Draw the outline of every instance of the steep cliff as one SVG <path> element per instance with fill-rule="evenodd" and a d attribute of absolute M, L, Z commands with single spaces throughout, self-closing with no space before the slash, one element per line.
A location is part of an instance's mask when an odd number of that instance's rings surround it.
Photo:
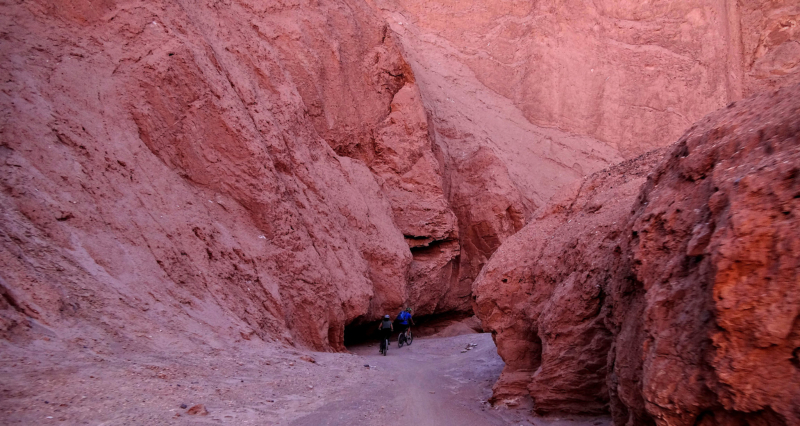
<path fill-rule="evenodd" d="M 764 1 L 702 0 L 608 1 L 549 0 L 488 2 L 477 0 L 375 0 L 394 11 L 402 24 L 418 28 L 425 36 L 426 44 L 414 44 L 417 49 L 430 49 L 432 40 L 452 46 L 449 56 L 470 69 L 477 79 L 491 90 L 511 100 L 531 123 L 591 137 L 616 146 L 627 159 L 673 142 L 695 121 L 730 102 L 760 91 L 800 82 L 800 6 L 794 0 Z"/>
<path fill-rule="evenodd" d="M 258 337 L 341 351 L 344 325 L 358 318 L 379 316 L 385 308 L 399 308 L 407 299 L 407 272 L 412 259 L 382 189 L 365 165 L 336 155 L 314 129 L 312 116 L 291 70 L 298 64 L 317 59 L 320 68 L 307 67 L 321 82 L 348 80 L 353 72 L 342 65 L 372 49 L 400 58 L 387 41 L 383 26 L 371 10 L 358 2 L 330 2 L 320 5 L 266 5 L 256 2 L 208 3 L 122 1 L 118 2 L 30 2 L 8 6 L 3 13 L 3 131 L 3 286 L 10 309 L 4 310 L 6 334 L 35 323 L 97 338 L 107 335 L 134 340 L 159 328 L 175 335 L 163 339 L 225 340 Z M 339 96 L 360 98 L 362 108 L 388 113 L 390 101 L 405 83 L 390 74 L 392 63 L 379 63 L 355 68 L 366 77 Z M 276 45 L 293 47 L 283 52 Z"/>
<path fill-rule="evenodd" d="M 434 152 L 442 167 L 445 194 L 458 221 L 460 252 L 453 273 L 449 278 L 453 283 L 444 305 L 470 309 L 471 283 L 500 244 L 517 232 L 532 218 L 535 210 L 545 204 L 547 200 L 585 175 L 622 160 L 618 151 L 607 144 L 591 138 L 531 124 L 520 109 L 510 100 L 487 87 L 466 63 L 464 56 L 450 41 L 419 26 L 391 1 L 377 1 L 389 26 L 396 34 L 406 60 L 413 72 L 427 113 Z"/>
<path fill-rule="evenodd" d="M 667 153 L 653 171 L 659 151 L 591 175 L 574 193 L 548 207 L 541 216 L 504 244 L 488 263 L 474 285 L 478 315 L 493 334 L 507 366 L 494 391 L 498 400 L 527 391 L 539 412 L 598 413 L 610 408 L 616 424 L 703 425 L 771 424 L 787 425 L 799 422 L 800 376 L 797 359 L 800 330 L 800 302 L 796 231 L 800 192 L 800 84 L 729 105 L 694 125 Z"/>

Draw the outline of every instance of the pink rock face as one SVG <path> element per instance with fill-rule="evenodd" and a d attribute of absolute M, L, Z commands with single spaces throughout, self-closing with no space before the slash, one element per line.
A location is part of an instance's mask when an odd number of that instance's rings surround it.
<path fill-rule="evenodd" d="M 407 292 L 403 294 L 403 300 L 413 307 L 417 316 L 452 310 L 454 306 L 442 304 L 442 296 L 450 290 L 451 277 L 460 252 L 457 220 L 443 192 L 443 181 L 440 165 L 434 155 L 425 111 L 421 102 L 419 90 L 413 82 L 408 82 L 394 94 L 387 116 L 372 131 L 371 151 L 356 153 L 368 166 L 380 183 L 384 194 L 391 205 L 395 224 L 403 234 L 412 255 L 412 260 L 408 274 Z M 401 307 L 396 301 L 386 304 L 374 304 L 374 311 L 379 312 L 396 311 Z"/>
<path fill-rule="evenodd" d="M 289 35 L 287 42 L 279 45 L 287 69 L 296 85 L 316 130 L 339 155 L 354 158 L 366 164 L 376 177 L 391 207 L 395 224 L 403 234 L 413 255 L 408 275 L 376 277 L 376 281 L 388 282 L 382 291 L 376 293 L 370 310 L 379 314 L 397 310 L 404 304 L 414 306 L 419 314 L 429 314 L 442 310 L 438 303 L 442 293 L 446 293 L 454 259 L 460 253 L 456 220 L 443 193 L 441 168 L 433 154 L 426 115 L 412 71 L 396 47 L 393 34 L 383 25 L 372 25 L 358 30 L 348 27 L 347 17 L 310 14 L 315 18 L 308 22 L 306 10 L 291 12 L 292 25 L 304 21 L 304 28 L 285 26 L 273 32 Z M 350 2 L 363 21 L 374 18 L 374 11 L 362 2 Z M 339 25 L 327 30 L 325 19 L 330 19 Z M 408 285 L 396 285 L 397 278 L 408 279 Z M 319 55 L 320 51 L 335 52 L 335 56 Z M 432 245 L 442 248 L 434 253 L 427 249 Z M 308 32 L 316 35 L 309 45 Z M 371 43 L 358 43 L 367 37 Z M 375 315 L 369 315 L 364 319 L 374 319 Z"/>
<path fill-rule="evenodd" d="M 437 306 L 443 310 L 471 310 L 471 284 L 489 258 L 502 243 L 525 225 L 536 209 L 561 190 L 586 175 L 623 159 L 617 150 L 600 141 L 532 125 L 511 101 L 486 87 L 464 62 L 463 56 L 446 40 L 420 27 L 391 1 L 377 1 L 378 5 L 401 46 L 405 59 L 413 71 L 428 118 L 427 128 L 432 140 L 432 148 L 442 172 L 444 194 L 457 219 L 459 244 L 458 253 L 452 243 L 439 244 L 423 251 L 415 251 L 415 261 L 424 256 L 435 256 L 437 252 L 452 253 L 455 258 L 450 273 L 444 267 L 435 279 L 440 285 L 424 287 L 446 292 L 426 290 L 427 297 L 438 299 Z M 413 263 L 411 276 L 433 276 Z"/>
<path fill-rule="evenodd" d="M 295 7 L 246 2 L 218 5 L 134 2 L 30 4 L 8 6 L 1 17 L 11 36 L 3 44 L 3 110 L 11 114 L 2 124 L 3 285 L 6 298 L 4 332 L 27 328 L 21 312 L 52 328 L 87 320 L 89 325 L 73 332 L 97 336 L 112 333 L 128 338 L 166 328 L 185 340 L 220 342 L 256 335 L 325 350 L 341 350 L 344 325 L 359 318 L 376 317 L 387 307 L 399 308 L 407 298 L 406 279 L 411 260 L 409 249 L 395 223 L 390 202 L 369 169 L 357 161 L 337 156 L 313 126 L 313 117 L 292 74 L 305 57 L 336 68 L 330 43 L 348 43 L 337 52 L 361 58 L 362 50 L 381 50 L 385 30 L 367 6 L 348 8 L 341 2 Z M 388 111 L 393 93 L 369 97 L 362 94 L 400 88 L 382 69 L 355 67 L 367 77 L 338 99 L 371 111 Z M 348 69 L 307 68 L 322 81 L 350 81 Z M 273 48 L 282 40 L 293 40 L 296 55 Z M 330 19 L 341 25 L 322 25 Z"/>
<path fill-rule="evenodd" d="M 520 1 L 487 2 L 478 0 L 377 0 L 379 4 L 387 4 L 403 17 L 403 24 L 419 27 L 429 43 L 438 38 L 449 46 L 456 60 L 467 66 L 485 86 L 513 101 L 531 123 L 591 137 L 614 145 L 628 158 L 673 142 L 695 121 L 730 102 L 760 91 L 800 82 L 800 5 L 791 0 L 769 2 L 747 1 L 663 0 L 643 2 L 629 1 Z"/>
<path fill-rule="evenodd" d="M 522 394 L 531 394 L 535 410 L 540 413 L 562 412 L 592 414 L 605 412 L 608 408 L 607 369 L 606 357 L 612 344 L 612 333 L 604 326 L 610 309 L 607 302 L 606 283 L 617 278 L 615 270 L 607 265 L 619 263 L 619 241 L 625 225 L 625 220 L 647 175 L 661 158 L 661 150 L 594 173 L 572 188 L 540 212 L 531 223 L 500 246 L 474 283 L 476 311 L 485 329 L 491 330 L 506 366 L 494 390 L 494 400 L 499 403 Z"/>
<path fill-rule="evenodd" d="M 548 207 L 530 224 L 500 247 L 475 282 L 476 312 L 485 328 L 492 331 L 507 366 L 495 388 L 496 401 L 528 391 L 538 412 L 598 413 L 610 407 L 616 425 L 701 425 L 792 424 L 800 423 L 800 369 L 798 365 L 800 297 L 798 283 L 797 210 L 800 197 L 800 84 L 733 104 L 698 122 L 669 150 L 652 173 L 648 173 L 662 153 L 658 151 L 589 176 L 579 188 Z"/>
<path fill-rule="evenodd" d="M 409 63 L 401 49 L 419 45 L 419 33 L 408 32 L 409 42 L 402 45 L 372 5 L 356 0 L 282 4 L 240 1 L 222 5 L 126 1 L 32 2 L 7 7 L 1 18 L 10 36 L 2 42 L 3 109 L 9 113 L 2 126 L 3 184 L 4 334 L 11 339 L 39 326 L 98 338 L 123 329 L 122 339 L 168 329 L 174 335 L 159 342 L 208 340 L 221 347 L 229 339 L 260 337 L 325 350 L 342 350 L 345 325 L 367 322 L 409 304 L 418 315 L 471 310 L 471 282 L 500 243 L 521 228 L 537 206 L 580 176 L 621 159 L 617 151 L 600 142 L 532 126 L 512 103 L 487 89 L 457 61 L 435 66 L 449 56 L 444 49 L 414 50 Z M 445 88 L 454 75 L 465 78 L 453 89 Z M 417 81 L 413 68 L 423 71 L 424 79 Z M 86 321 L 90 326 L 63 328 Z"/>
<path fill-rule="evenodd" d="M 732 424 L 737 421 L 798 423 L 798 377 L 796 189 L 797 90 L 740 104 L 693 129 L 635 199 L 659 152 L 608 167 L 674 139 L 691 121 L 734 98 L 799 80 L 797 5 L 790 2 L 651 2 L 647 4 L 555 2 L 429 2 L 409 0 L 232 1 L 42 0 L 3 5 L 0 44 L 0 337 L 23 346 L 40 338 L 58 340 L 67 354 L 91 340 L 108 353 L 130 344 L 190 351 L 200 344 L 223 350 L 243 340 L 259 339 L 327 351 L 343 351 L 345 326 L 360 325 L 409 305 L 420 315 L 477 310 L 507 363 L 494 399 L 531 393 L 540 412 L 612 413 L 619 424 Z"/>

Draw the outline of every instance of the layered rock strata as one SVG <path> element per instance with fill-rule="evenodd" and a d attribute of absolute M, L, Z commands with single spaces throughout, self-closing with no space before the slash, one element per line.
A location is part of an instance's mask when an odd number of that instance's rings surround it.
<path fill-rule="evenodd" d="M 707 425 L 769 424 L 786 425 L 800 423 L 800 365 L 797 361 L 800 305 L 796 228 L 800 192 L 800 85 L 732 104 L 697 123 L 667 153 L 654 171 L 643 178 L 655 153 L 588 177 L 575 195 L 553 205 L 497 251 L 474 285 L 477 313 L 486 329 L 491 329 L 507 366 L 495 391 L 498 399 L 528 391 L 533 398 L 536 410 L 543 412 L 601 412 L 609 408 L 617 425 Z"/>

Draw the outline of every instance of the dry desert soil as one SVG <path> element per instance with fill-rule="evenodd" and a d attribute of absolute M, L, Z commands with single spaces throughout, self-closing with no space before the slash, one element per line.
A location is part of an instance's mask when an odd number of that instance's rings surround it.
<path fill-rule="evenodd" d="M 515 407 L 493 407 L 487 401 L 504 364 L 498 355 L 489 333 L 439 338 L 416 338 L 412 345 L 399 348 L 393 339 L 387 356 L 379 355 L 376 342 L 349 347 L 350 353 L 305 352 L 280 349 L 251 341 L 235 353 L 210 349 L 204 352 L 140 353 L 130 346 L 123 357 L 96 351 L 89 345 L 82 350 L 82 356 L 59 360 L 59 344 L 42 341 L 36 358 L 17 352 L 10 346 L 3 348 L 0 369 L 4 384 L 0 400 L 3 424 L 13 425 L 88 424 L 92 425 L 185 424 L 322 425 L 471 425 L 606 426 L 611 422 L 606 418 L 542 418 L 532 416 L 525 400 Z"/>

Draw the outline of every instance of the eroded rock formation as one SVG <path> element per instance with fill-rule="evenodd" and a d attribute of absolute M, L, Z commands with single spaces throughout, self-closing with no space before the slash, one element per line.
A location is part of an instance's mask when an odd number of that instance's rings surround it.
<path fill-rule="evenodd" d="M 663 151 L 655 151 L 592 174 L 545 208 L 533 221 L 501 246 L 481 272 L 473 288 L 476 299 L 476 312 L 486 329 L 492 331 L 500 354 L 507 364 L 494 390 L 494 400 L 498 402 L 529 393 L 534 399 L 536 411 L 542 413 L 563 411 L 590 415 L 608 411 L 607 364 L 606 357 L 613 342 L 612 333 L 604 326 L 610 310 L 606 286 L 620 277 L 616 268 L 621 256 L 619 242 L 625 235 L 626 218 L 647 176 L 661 158 Z"/>
<path fill-rule="evenodd" d="M 434 152 L 443 169 L 444 191 L 458 222 L 460 253 L 448 292 L 440 302 L 441 306 L 470 309 L 471 284 L 487 260 L 504 241 L 522 228 L 533 216 L 534 211 L 554 195 L 585 175 L 622 160 L 618 151 L 607 144 L 594 139 L 532 125 L 512 102 L 484 85 L 474 71 L 466 65 L 464 55 L 445 39 L 419 26 L 391 1 L 377 1 L 389 26 L 396 34 L 406 60 L 413 71 L 428 117 Z"/>
<path fill-rule="evenodd" d="M 796 214 L 798 88 L 736 104 L 693 127 L 646 181 L 662 153 L 638 154 L 670 142 L 698 117 L 744 95 L 799 81 L 798 6 L 791 2 L 651 2 L 646 4 L 554 2 L 433 2 L 409 0 L 234 1 L 216 2 L 114 0 L 42 1 L 7 3 L 1 13 L 0 119 L 0 331 L 2 338 L 23 345 L 52 338 L 67 351 L 89 341 L 108 353 L 132 343 L 152 348 L 205 344 L 215 348 L 254 338 L 323 350 L 343 350 L 343 329 L 409 305 L 420 315 L 470 311 L 474 304 L 508 364 L 494 396 L 533 394 L 539 412 L 612 413 L 619 424 L 727 424 L 736 421 L 798 423 L 798 322 Z"/>
<path fill-rule="evenodd" d="M 795 424 L 800 422 L 800 370 L 797 359 L 800 336 L 800 263 L 797 229 L 800 206 L 800 84 L 771 95 L 764 95 L 734 104 L 704 119 L 686 133 L 644 186 L 632 217 L 631 255 L 636 279 L 644 292 L 638 293 L 644 306 L 641 334 L 624 334 L 617 339 L 617 354 L 623 353 L 641 341 L 642 389 L 646 409 L 659 424 Z M 614 362 L 625 366 L 625 358 L 619 355 Z M 628 319 L 619 325 L 630 330 Z"/>
<path fill-rule="evenodd" d="M 652 173 L 647 174 L 658 151 L 587 177 L 575 194 L 555 203 L 499 249 L 474 284 L 477 312 L 485 328 L 492 330 L 507 367 L 495 390 L 497 399 L 527 391 L 533 397 L 536 410 L 543 412 L 603 412 L 609 405 L 616 424 L 703 425 L 774 424 L 786 425 L 800 423 L 800 369 L 797 360 L 800 335 L 800 283 L 796 231 L 800 192 L 800 84 L 733 104 L 698 122 L 670 149 Z"/>

